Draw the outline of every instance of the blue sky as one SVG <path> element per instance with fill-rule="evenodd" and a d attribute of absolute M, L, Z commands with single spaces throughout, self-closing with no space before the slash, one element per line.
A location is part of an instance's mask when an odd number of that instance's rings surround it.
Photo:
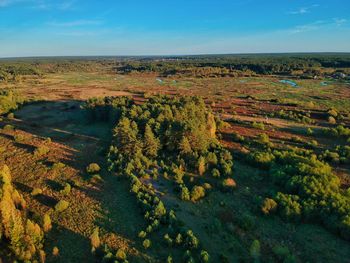
<path fill-rule="evenodd" d="M 160 55 L 183 54 L 234 53 L 288 52 L 350 52 L 350 0 L 314 1 L 302 0 L 184 0 L 164 1 L 156 0 L 147 1 L 135 0 L 124 1 L 116 0 L 102 0 L 98 1 L 86 0 L 0 0 L 0 57 L 28 56 L 75 55 Z"/>

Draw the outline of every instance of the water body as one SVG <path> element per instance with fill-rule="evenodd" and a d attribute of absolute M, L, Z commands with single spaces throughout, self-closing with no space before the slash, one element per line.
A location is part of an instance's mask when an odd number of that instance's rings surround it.
<path fill-rule="evenodd" d="M 285 84 L 287 84 L 293 87 L 298 87 L 298 84 L 296 82 L 289 80 L 281 80 L 278 82 Z"/>

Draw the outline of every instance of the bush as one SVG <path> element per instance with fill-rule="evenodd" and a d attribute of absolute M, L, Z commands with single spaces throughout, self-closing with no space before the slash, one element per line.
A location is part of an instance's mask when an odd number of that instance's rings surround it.
<path fill-rule="evenodd" d="M 36 157 L 40 157 L 46 155 L 49 151 L 50 150 L 47 146 L 43 145 L 40 145 L 42 146 L 37 147 L 34 152 L 34 156 Z"/>
<path fill-rule="evenodd" d="M 118 249 L 116 253 L 116 258 L 119 260 L 126 260 L 127 256 L 125 252 L 123 251 L 125 250 L 119 249 Z"/>
<path fill-rule="evenodd" d="M 66 211 L 64 210 L 68 209 L 69 205 L 69 202 L 62 200 L 58 202 L 55 206 L 55 211 L 60 213 L 61 212 Z"/>
<path fill-rule="evenodd" d="M 143 242 L 143 246 L 146 250 L 147 249 L 151 246 L 151 241 L 149 239 L 145 239 Z"/>
<path fill-rule="evenodd" d="M 212 175 L 213 177 L 218 178 L 220 177 L 220 171 L 218 169 L 214 168 L 211 173 L 212 173 Z"/>
<path fill-rule="evenodd" d="M 205 189 L 201 186 L 194 186 L 191 192 L 191 200 L 192 202 L 196 202 L 197 201 L 205 196 Z"/>
<path fill-rule="evenodd" d="M 223 180 L 222 183 L 222 187 L 224 191 L 231 191 L 236 188 L 236 183 L 234 179 L 230 178 L 227 178 Z"/>
<path fill-rule="evenodd" d="M 9 124 L 8 124 L 6 125 L 5 125 L 3 129 L 5 130 L 3 131 L 13 131 L 14 130 L 14 126 Z"/>
<path fill-rule="evenodd" d="M 252 127 L 257 129 L 264 130 L 265 130 L 265 128 L 264 124 L 260 122 L 255 122 L 255 120 L 252 124 Z"/>
<path fill-rule="evenodd" d="M 91 236 L 90 235 L 90 240 L 93 251 L 97 248 L 100 247 L 101 243 L 99 236 L 99 229 L 100 228 L 96 227 L 93 232 Z"/>
<path fill-rule="evenodd" d="M 261 209 L 262 211 L 265 215 L 270 214 L 270 213 L 275 211 L 277 207 L 277 204 L 274 200 L 269 198 L 265 198 L 265 199 L 262 205 Z"/>
<path fill-rule="evenodd" d="M 43 193 L 42 189 L 38 188 L 34 188 L 31 193 L 32 196 L 36 196 L 42 194 Z"/>
<path fill-rule="evenodd" d="M 260 256 L 260 244 L 259 240 L 254 240 L 251 245 L 250 250 L 250 256 L 253 258 L 254 262 L 259 262 Z"/>
<path fill-rule="evenodd" d="M 329 118 L 328 116 L 328 123 L 332 124 L 336 124 L 336 119 L 334 117 L 330 116 Z"/>
<path fill-rule="evenodd" d="M 205 263 L 210 261 L 210 257 L 208 252 L 204 250 L 202 250 L 200 254 L 201 262 Z"/>
<path fill-rule="evenodd" d="M 97 163 L 92 163 L 88 165 L 86 169 L 87 173 L 91 174 L 95 174 L 100 172 L 101 168 L 100 167 Z"/>
<path fill-rule="evenodd" d="M 181 188 L 180 192 L 180 196 L 181 200 L 185 201 L 189 201 L 191 197 L 190 198 L 190 193 L 188 188 L 186 186 L 182 185 Z"/>
<path fill-rule="evenodd" d="M 59 192 L 64 195 L 68 195 L 71 191 L 71 185 L 68 183 L 66 183 L 64 189 Z"/>

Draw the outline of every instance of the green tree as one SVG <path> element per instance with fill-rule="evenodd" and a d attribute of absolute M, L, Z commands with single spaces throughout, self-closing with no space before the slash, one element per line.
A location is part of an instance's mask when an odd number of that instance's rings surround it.
<path fill-rule="evenodd" d="M 145 126 L 144 141 L 144 152 L 146 156 L 153 157 L 157 157 L 160 146 L 160 142 L 158 138 L 156 138 L 150 126 L 148 124 Z"/>

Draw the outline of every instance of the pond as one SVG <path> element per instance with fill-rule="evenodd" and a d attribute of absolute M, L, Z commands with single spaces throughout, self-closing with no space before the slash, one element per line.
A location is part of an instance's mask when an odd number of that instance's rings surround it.
<path fill-rule="evenodd" d="M 289 80 L 281 80 L 278 82 L 285 84 L 291 85 L 293 87 L 298 87 L 298 84 L 296 82 Z"/>

